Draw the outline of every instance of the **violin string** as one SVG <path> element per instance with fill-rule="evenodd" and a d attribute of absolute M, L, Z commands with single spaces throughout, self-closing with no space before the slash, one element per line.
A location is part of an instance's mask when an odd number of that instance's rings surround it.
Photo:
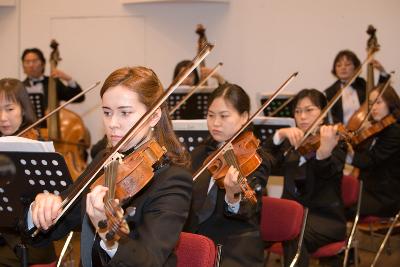
<path fill-rule="evenodd" d="M 236 157 L 234 153 L 233 149 L 230 149 L 226 151 L 224 155 L 226 155 L 226 160 L 230 166 L 234 166 L 239 172 L 238 181 L 238 183 L 242 183 L 244 178 L 240 170 L 240 168 Z"/>

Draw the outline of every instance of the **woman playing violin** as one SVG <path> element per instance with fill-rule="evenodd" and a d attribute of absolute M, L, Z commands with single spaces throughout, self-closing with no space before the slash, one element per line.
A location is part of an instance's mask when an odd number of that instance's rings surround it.
<path fill-rule="evenodd" d="M 5 78 L 0 80 L 0 136 L 9 136 L 18 134 L 19 131 L 36 121 L 36 116 L 34 112 L 27 92 L 23 84 L 19 80 L 11 78 Z M 21 263 L 15 252 L 15 246 L 21 243 L 19 233 L 15 231 L 7 231 L 2 228 L 0 236 L 0 266 L 21 266 Z M 48 263 L 54 261 L 56 257 L 53 245 L 51 242 L 47 247 L 35 248 L 28 245 L 28 264 Z M 30 135 L 24 137 L 31 138 L 37 137 L 35 130 L 33 128 Z"/>
<path fill-rule="evenodd" d="M 270 153 L 275 156 L 276 164 L 283 164 L 284 176 L 284 186 L 282 198 L 294 200 L 298 202 L 309 209 L 309 213 L 304 236 L 304 242 L 297 266 L 308 266 L 309 259 L 308 255 L 324 245 L 335 241 L 344 240 L 346 231 L 346 223 L 341 196 L 341 181 L 346 153 L 338 141 L 336 126 L 329 126 L 321 125 L 319 129 L 320 139 L 320 145 L 315 152 L 303 157 L 297 150 L 305 133 L 319 116 L 322 110 L 327 104 L 325 96 L 315 89 L 304 89 L 297 94 L 293 101 L 294 118 L 296 123 L 296 127 L 279 129 L 267 143 L 267 148 Z M 297 246 L 297 240 L 284 242 L 284 252 L 285 266 L 289 266 L 296 252 Z"/>
<path fill-rule="evenodd" d="M 251 174 L 246 178 L 252 189 L 256 189 L 257 204 L 251 204 L 249 200 L 241 197 L 241 190 L 238 184 L 238 170 L 233 167 L 229 168 L 224 178 L 224 189 L 219 188 L 208 171 L 203 172 L 195 182 L 191 210 L 188 223 L 188 230 L 200 234 L 210 237 L 217 244 L 222 244 L 222 266 L 263 266 L 263 254 L 264 246 L 259 234 L 259 218 L 261 197 L 264 192 L 270 169 L 270 163 L 265 154 L 257 148 L 262 160 L 261 165 Z M 248 96 L 242 88 L 233 84 L 224 84 L 216 89 L 209 97 L 207 119 L 207 124 L 210 136 L 204 144 L 194 149 L 192 153 L 192 166 L 194 171 L 198 170 L 203 164 L 208 156 L 217 149 L 219 145 L 232 137 L 248 119 L 250 110 L 250 101 Z"/>
<path fill-rule="evenodd" d="M 394 89 L 390 86 L 379 96 L 384 87 L 382 85 L 373 89 L 369 97 L 369 103 L 372 104 L 378 96 L 378 98 L 371 108 L 372 127 L 389 116 L 393 116 L 395 118 L 393 123 L 383 128 L 365 141 L 368 145 L 368 149 L 361 151 L 355 150 L 348 158 L 349 163 L 360 169 L 360 177 L 364 182 L 363 186 L 361 206 L 360 214 L 363 216 L 368 215 L 382 216 L 382 217 L 395 215 L 400 209 L 400 125 L 398 121 L 400 114 L 400 99 Z"/>
<path fill-rule="evenodd" d="M 72 229 L 80 224 L 82 225 L 81 244 L 82 265 L 86 267 L 91 266 L 176 266 L 176 259 L 174 249 L 188 214 L 192 190 L 192 177 L 185 167 L 189 165 L 188 155 L 183 149 L 172 130 L 165 103 L 153 115 L 138 132 L 120 151 L 126 158 L 143 148 L 150 139 L 154 139 L 167 150 L 166 156 L 162 157 L 154 167 L 154 175 L 150 182 L 138 193 L 120 203 L 123 209 L 135 209 L 134 213 L 126 213 L 126 221 L 130 229 L 126 236 L 121 236 L 120 240 L 108 240 L 102 225 L 106 219 L 104 199 L 109 188 L 99 185 L 95 186 L 91 191 L 83 195 L 82 200 L 45 234 L 39 234 L 46 240 L 36 240 L 39 244 L 65 235 Z M 112 146 L 116 145 L 132 126 L 152 107 L 163 92 L 161 83 L 153 71 L 144 67 L 125 67 L 117 70 L 110 74 L 104 83 L 100 93 L 102 98 L 103 120 L 107 137 Z M 61 197 L 50 194 L 38 194 L 31 207 L 31 213 L 34 224 L 42 229 L 48 229 L 53 223 L 60 211 Z M 102 152 L 93 161 L 100 159 Z M 85 173 L 78 179 L 84 179 Z M 93 163 L 87 168 L 93 168 Z"/>

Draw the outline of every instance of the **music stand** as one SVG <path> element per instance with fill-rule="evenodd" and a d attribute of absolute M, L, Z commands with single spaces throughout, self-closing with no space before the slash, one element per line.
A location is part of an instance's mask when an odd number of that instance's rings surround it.
<path fill-rule="evenodd" d="M 264 146 L 265 142 L 274 134 L 277 129 L 288 127 L 295 127 L 295 122 L 293 118 L 287 118 L 271 117 L 259 116 L 253 121 L 254 127 L 254 132 L 257 137 L 261 142 L 261 145 Z M 273 167 L 271 171 L 271 175 L 278 176 L 283 176 L 283 171 L 281 168 Z"/>
<path fill-rule="evenodd" d="M 287 100 L 293 96 L 294 95 L 286 94 L 281 94 L 283 95 L 278 95 L 271 103 L 271 104 L 266 107 L 263 112 L 265 116 L 269 116 L 272 112 L 278 108 Z M 292 112 L 291 103 L 287 105 L 280 111 L 274 116 L 277 117 L 291 117 L 293 113 Z M 263 104 L 268 100 L 271 95 L 269 94 L 261 94 L 260 96 L 260 100 L 261 104 Z"/>
<path fill-rule="evenodd" d="M 207 127 L 207 123 L 205 119 L 199 119 L 195 120 L 173 120 L 172 123 L 175 134 L 177 135 L 180 142 L 184 144 L 186 148 L 189 152 L 191 151 L 205 140 L 209 135 L 208 129 Z"/>
<path fill-rule="evenodd" d="M 182 119 L 190 120 L 195 119 L 204 119 L 207 114 L 208 102 L 208 98 L 211 93 L 215 88 L 207 86 L 202 87 L 197 90 L 189 99 L 173 113 L 171 117 L 175 120 Z M 168 106 L 170 109 L 174 108 L 177 103 L 191 90 L 191 86 L 181 86 L 176 89 L 170 96 L 168 100 Z"/>
<path fill-rule="evenodd" d="M 29 93 L 29 97 L 31 102 L 34 109 L 34 111 L 38 119 L 42 118 L 45 114 L 44 101 L 44 95 L 41 93 Z M 42 122 L 39 125 L 40 128 L 46 128 L 47 126 L 46 120 Z"/>
<path fill-rule="evenodd" d="M 2 150 L 1 154 L 9 159 L 14 165 L 16 169 L 7 167 L 16 171 L 13 173 L 9 172 L 0 176 L 0 218 L 0 228 L 13 230 L 17 229 L 19 219 L 24 217 L 24 211 L 30 204 L 38 193 L 46 192 L 53 193 L 57 195 L 68 187 L 72 182 L 70 174 L 68 170 L 64 159 L 59 153 L 53 152 L 3 152 Z M 16 246 L 23 251 L 16 254 L 21 258 L 22 266 L 27 266 L 27 254 L 25 245 L 23 243 Z"/>

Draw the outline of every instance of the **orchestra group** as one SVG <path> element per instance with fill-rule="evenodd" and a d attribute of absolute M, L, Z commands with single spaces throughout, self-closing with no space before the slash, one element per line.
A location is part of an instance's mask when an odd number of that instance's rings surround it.
<path fill-rule="evenodd" d="M 0 76 L 0 149 L 1 137 L 18 136 L 41 141 L 53 140 L 56 152 L 63 153 L 74 182 L 66 190 L 57 194 L 46 192 L 38 193 L 26 207 L 15 228 L 0 229 L 0 266 L 21 266 L 21 257 L 16 244 L 26 243 L 28 265 L 50 263 L 58 261 L 53 242 L 67 236 L 70 231 L 80 231 L 80 266 L 177 266 L 176 248 L 182 232 L 206 236 L 220 247 L 219 266 L 227 267 L 244 266 L 264 266 L 266 250 L 271 244 L 260 237 L 260 223 L 263 198 L 268 195 L 267 182 L 273 168 L 278 167 L 282 170 L 283 182 L 282 198 L 297 202 L 308 210 L 300 256 L 297 260 L 297 266 L 309 266 L 311 254 L 327 244 L 347 239 L 346 223 L 355 216 L 357 205 L 345 207 L 342 197 L 342 180 L 345 168 L 353 167 L 354 177 L 363 183 L 360 216 L 394 217 L 400 210 L 400 99 L 390 82 L 391 76 L 369 52 L 368 67 L 380 72 L 379 81 L 371 86 L 360 74 L 360 68 L 367 68 L 351 50 L 341 50 L 333 60 L 332 73 L 338 81 L 326 88 L 298 90 L 290 103 L 295 126 L 278 129 L 262 143 L 255 137 L 249 96 L 245 89 L 231 81 L 227 81 L 217 72 L 212 75 L 217 84 L 208 97 L 206 120 L 209 136 L 190 152 L 180 141 L 174 131 L 167 102 L 162 98 L 168 90 L 163 87 L 156 73 L 151 69 L 143 66 L 123 67 L 111 71 L 100 88 L 102 119 L 105 135 L 90 151 L 84 124 L 78 140 L 61 140 L 76 127 L 60 127 L 72 114 L 57 115 L 59 135 L 52 137 L 49 119 L 33 127 L 29 127 L 61 101 L 68 101 L 83 91 L 75 79 L 58 68 L 52 55 L 47 62 L 51 65 L 49 76 L 45 75 L 46 59 L 40 48 L 30 48 L 23 51 L 20 61 L 27 79 L 21 80 Z M 198 59 L 177 63 L 172 84 L 194 87 L 211 71 Z M 284 266 L 289 266 L 295 256 L 299 242 L 297 238 L 282 241 Z M 343 252 L 325 259 L 327 266 L 343 266 Z M 33 96 L 38 96 L 42 106 L 38 109 Z M 75 99 L 76 104 L 87 100 L 84 95 Z M 258 161 L 250 167 L 246 164 L 251 160 Z M 362 119 L 356 121 L 358 113 L 364 113 Z M 342 128 L 350 138 L 343 138 Z M 76 148 L 65 153 L 67 146 Z M 81 168 L 73 168 L 78 160 Z"/>

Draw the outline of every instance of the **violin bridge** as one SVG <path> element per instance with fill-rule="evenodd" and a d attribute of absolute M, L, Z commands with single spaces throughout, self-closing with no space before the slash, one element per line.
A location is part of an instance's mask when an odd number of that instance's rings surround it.
<path fill-rule="evenodd" d="M 118 152 L 117 152 L 110 158 L 114 161 L 118 160 L 119 164 L 122 164 L 123 163 L 123 159 L 124 155 Z"/>

